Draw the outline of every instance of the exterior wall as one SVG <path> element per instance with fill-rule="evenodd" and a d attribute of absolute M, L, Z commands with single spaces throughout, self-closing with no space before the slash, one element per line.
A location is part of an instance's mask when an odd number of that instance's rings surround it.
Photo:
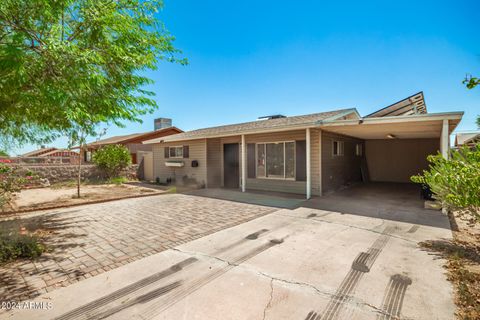
<path fill-rule="evenodd" d="M 217 139 L 207 139 L 207 187 L 220 187 L 222 184 L 222 172 L 221 174 L 222 166 L 223 153 L 222 148 L 221 141 L 218 137 Z"/>
<path fill-rule="evenodd" d="M 126 146 L 130 152 L 131 153 L 136 153 L 139 151 L 152 151 L 152 145 L 150 144 L 134 143 L 130 143 L 126 145 Z"/>
<path fill-rule="evenodd" d="M 317 129 L 311 129 L 310 135 L 311 141 L 311 176 L 312 174 L 311 181 L 311 189 L 312 195 L 321 196 L 321 173 L 320 150 L 320 137 L 321 131 Z"/>
<path fill-rule="evenodd" d="M 428 168 L 428 163 L 426 159 L 429 154 L 436 154 L 439 149 L 439 139 L 390 139 L 386 140 L 366 140 L 366 156 L 369 174 L 371 181 L 388 182 L 411 182 L 410 177 Z"/>
<path fill-rule="evenodd" d="M 175 178 L 177 183 L 181 183 L 184 176 L 195 180 L 198 185 L 202 186 L 207 184 L 207 168 L 206 145 L 206 139 L 200 139 L 198 140 L 194 140 L 178 142 L 164 143 L 154 144 L 153 147 L 154 171 L 154 177 L 160 179 L 160 182 L 165 182 L 169 178 Z M 164 154 L 164 147 L 169 146 L 184 146 L 189 145 L 189 158 L 180 159 L 168 158 L 170 159 L 165 159 Z M 181 160 L 186 164 L 181 168 L 173 168 L 165 166 L 165 160 Z M 192 167 L 190 163 L 194 160 L 198 160 L 199 166 L 197 167 Z"/>
<path fill-rule="evenodd" d="M 322 151 L 321 149 L 322 157 L 321 161 L 322 173 L 322 193 L 334 191 L 350 183 L 359 182 L 361 181 L 361 165 L 363 157 L 357 156 L 355 154 L 356 143 L 360 143 L 365 144 L 363 140 L 336 134 L 324 131 L 322 131 Z M 344 141 L 344 156 L 333 156 L 333 140 Z M 365 155 L 365 147 L 363 151 Z"/>
<path fill-rule="evenodd" d="M 296 181 L 279 179 L 259 178 L 251 179 L 253 178 L 248 178 L 246 184 L 246 189 L 255 190 L 261 190 L 279 192 L 303 194 L 306 194 L 306 181 Z M 252 143 L 271 142 L 306 140 L 306 130 L 296 130 L 294 131 L 290 131 L 270 133 L 250 135 L 246 135 L 245 138 L 246 144 Z M 318 143 L 318 134 L 316 140 L 314 138 L 311 131 L 312 153 L 311 151 L 312 167 L 316 162 L 318 165 L 318 152 L 313 151 L 314 147 L 315 141 Z M 316 174 L 315 173 L 312 169 L 312 174 Z M 240 160 L 240 169 L 241 167 L 241 158 Z M 247 172 L 248 170 L 248 162 L 247 164 Z"/>

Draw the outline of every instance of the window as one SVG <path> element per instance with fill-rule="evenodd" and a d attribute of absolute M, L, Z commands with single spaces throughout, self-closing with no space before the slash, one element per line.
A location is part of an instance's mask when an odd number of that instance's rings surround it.
<path fill-rule="evenodd" d="M 356 143 L 356 148 L 355 152 L 356 156 L 362 156 L 363 154 L 363 145 L 359 143 L 357 145 Z"/>
<path fill-rule="evenodd" d="M 344 142 L 342 141 L 333 141 L 333 156 L 343 156 L 344 154 Z"/>
<path fill-rule="evenodd" d="M 293 179 L 295 176 L 295 142 L 278 142 L 276 143 L 263 143 L 257 144 L 257 177 L 285 179 Z"/>
<path fill-rule="evenodd" d="M 183 158 L 183 146 L 178 146 L 174 147 L 169 147 L 169 154 L 170 158 Z"/>

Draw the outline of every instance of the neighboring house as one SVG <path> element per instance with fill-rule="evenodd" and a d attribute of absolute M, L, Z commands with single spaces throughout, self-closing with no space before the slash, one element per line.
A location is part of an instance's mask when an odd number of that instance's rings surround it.
<path fill-rule="evenodd" d="M 57 157 L 78 157 L 78 152 L 66 149 L 60 149 L 53 147 L 46 147 L 42 146 L 41 148 L 21 155 L 20 157 L 25 158 L 41 158 L 48 157 L 52 158 Z"/>
<path fill-rule="evenodd" d="M 427 113 L 422 91 L 365 117 L 361 117 L 356 109 L 344 109 L 306 115 L 286 117 L 278 115 L 268 117 L 264 120 L 201 129 L 149 140 L 143 143 L 153 146 L 154 176 L 162 182 L 190 180 L 196 180 L 198 184 L 210 188 L 216 187 L 239 188 L 243 190 L 263 190 L 303 194 L 309 199 L 312 195 L 321 195 L 352 183 L 363 181 L 410 182 L 410 177 L 428 167 L 426 157 L 439 151 L 447 157 L 449 146 L 449 136 L 461 120 L 464 112 Z"/>
<path fill-rule="evenodd" d="M 183 131 L 171 125 L 171 119 L 163 118 L 155 119 L 154 131 L 143 133 L 138 133 L 112 137 L 100 140 L 87 144 L 85 150 L 82 150 L 83 156 L 83 160 L 90 163 L 92 154 L 96 150 L 107 145 L 112 145 L 119 144 L 127 147 L 131 155 L 133 164 L 136 164 L 141 161 L 137 155 L 140 152 L 152 152 L 152 146 L 143 144 L 141 143 L 147 140 L 164 137 L 175 134 L 182 133 Z"/>
<path fill-rule="evenodd" d="M 459 133 L 456 134 L 455 139 L 455 148 L 459 148 L 463 146 L 474 147 L 478 144 L 480 144 L 480 133 L 478 130 L 477 132 Z"/>

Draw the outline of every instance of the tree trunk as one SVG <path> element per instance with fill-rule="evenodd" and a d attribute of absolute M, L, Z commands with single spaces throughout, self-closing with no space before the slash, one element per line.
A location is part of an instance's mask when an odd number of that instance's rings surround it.
<path fill-rule="evenodd" d="M 77 197 L 80 198 L 81 196 L 80 189 L 81 177 L 81 173 L 82 155 L 82 150 L 83 150 L 81 146 L 80 146 L 78 170 L 77 181 Z"/>

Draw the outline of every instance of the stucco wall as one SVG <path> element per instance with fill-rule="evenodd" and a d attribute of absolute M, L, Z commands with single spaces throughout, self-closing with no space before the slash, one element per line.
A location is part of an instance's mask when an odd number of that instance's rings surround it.
<path fill-rule="evenodd" d="M 371 181 L 386 182 L 411 182 L 410 179 L 411 176 L 421 172 L 428 167 L 428 163 L 426 159 L 429 154 L 437 154 L 439 147 L 439 139 L 390 139 L 386 140 L 366 140 L 366 155 L 369 174 Z"/>

